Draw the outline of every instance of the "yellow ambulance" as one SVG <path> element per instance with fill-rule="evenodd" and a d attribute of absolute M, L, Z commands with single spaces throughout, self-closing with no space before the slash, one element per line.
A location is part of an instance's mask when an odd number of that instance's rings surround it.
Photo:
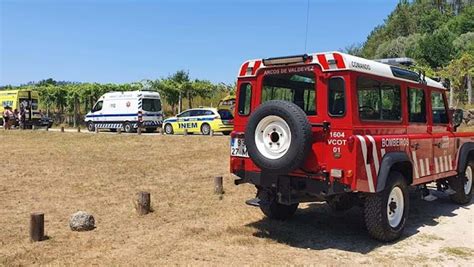
<path fill-rule="evenodd" d="M 41 115 L 39 111 L 39 96 L 37 91 L 29 90 L 0 90 L 0 114 L 3 114 L 5 107 L 11 107 L 12 111 L 17 110 L 19 113 L 21 105 L 25 108 L 25 125 L 35 125 L 41 123 Z M 0 115 L 0 120 L 3 124 L 3 119 Z"/>

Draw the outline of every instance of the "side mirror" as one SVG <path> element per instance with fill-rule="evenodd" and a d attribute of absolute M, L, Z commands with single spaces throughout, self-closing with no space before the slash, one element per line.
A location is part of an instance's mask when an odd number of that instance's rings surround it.
<path fill-rule="evenodd" d="M 455 109 L 452 114 L 452 117 L 453 125 L 455 129 L 460 126 L 463 120 L 463 110 L 461 109 Z"/>

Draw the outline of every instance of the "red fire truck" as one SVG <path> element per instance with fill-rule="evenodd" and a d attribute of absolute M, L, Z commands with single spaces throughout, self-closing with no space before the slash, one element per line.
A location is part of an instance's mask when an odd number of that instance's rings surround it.
<path fill-rule="evenodd" d="M 276 219 L 287 219 L 295 213 L 299 203 L 326 200 L 331 207 L 341 210 L 349 208 L 358 202 L 363 208 L 367 230 L 372 237 L 384 241 L 390 241 L 398 238 L 404 229 L 409 207 L 408 186 L 416 186 L 427 201 L 432 197 L 425 185 L 436 181 L 438 190 L 446 192 L 454 202 L 461 204 L 470 203 L 472 195 L 472 178 L 474 166 L 474 133 L 455 131 L 460 122 L 454 122 L 447 106 L 446 89 L 442 84 L 421 74 L 406 69 L 337 52 L 327 52 L 306 55 L 253 60 L 246 61 L 240 69 L 238 76 L 234 130 L 231 135 L 230 171 L 237 176 L 235 184 L 250 183 L 257 187 L 257 197 L 248 203 L 258 206 L 266 216 Z"/>

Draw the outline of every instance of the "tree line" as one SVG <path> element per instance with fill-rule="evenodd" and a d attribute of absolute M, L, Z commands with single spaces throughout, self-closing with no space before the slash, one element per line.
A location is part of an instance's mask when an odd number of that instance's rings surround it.
<path fill-rule="evenodd" d="M 215 83 L 207 80 L 195 79 L 191 79 L 187 71 L 181 70 L 167 77 L 154 80 L 143 80 L 139 82 L 120 84 L 108 83 L 104 84 L 98 83 L 85 83 L 61 81 L 56 81 L 51 78 L 37 82 L 32 82 L 17 87 L 9 86 L 0 87 L 0 90 L 7 90 L 11 89 L 20 90 L 24 90 L 28 89 L 38 91 L 40 98 L 40 108 L 46 115 L 54 118 L 56 123 L 69 123 L 75 126 L 83 119 L 83 115 L 91 109 L 99 97 L 108 92 L 119 91 L 125 91 L 146 90 L 159 92 L 161 96 L 163 110 L 167 115 L 179 113 L 185 108 L 191 108 L 197 105 L 208 106 L 217 105 L 220 99 L 230 94 L 234 94 L 235 84 Z"/>
<path fill-rule="evenodd" d="M 343 50 L 351 54 L 371 59 L 386 58 L 407 57 L 415 59 L 416 65 L 412 67 L 416 71 L 425 72 L 427 76 L 449 78 L 451 87 L 450 100 L 450 106 L 456 106 L 464 104 L 470 105 L 474 104 L 472 96 L 472 78 L 474 74 L 474 0 L 417 0 L 411 1 L 401 0 L 382 25 L 375 27 L 363 44 L 354 44 L 347 47 Z"/>

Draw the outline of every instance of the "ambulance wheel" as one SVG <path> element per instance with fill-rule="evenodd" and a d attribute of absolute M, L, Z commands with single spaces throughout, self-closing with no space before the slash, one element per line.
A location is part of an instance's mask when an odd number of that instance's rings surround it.
<path fill-rule="evenodd" d="M 292 217 L 295 213 L 298 207 L 298 203 L 290 205 L 281 204 L 277 201 L 275 192 L 269 189 L 259 189 L 258 194 L 258 198 L 260 199 L 259 206 L 261 210 L 265 216 L 271 219 L 280 220 L 286 220 Z"/>
<path fill-rule="evenodd" d="M 272 100 L 264 103 L 257 108 L 250 116 L 245 132 L 245 143 L 250 157 L 257 166 L 270 173 L 280 173 L 285 174 L 293 171 L 302 166 L 310 151 L 313 140 L 311 126 L 305 113 L 301 108 L 292 102 L 279 100 Z"/>
<path fill-rule="evenodd" d="M 125 123 L 124 123 L 123 127 L 124 131 L 128 133 L 132 133 L 134 130 L 133 125 L 131 123 L 127 122 Z"/>
<path fill-rule="evenodd" d="M 227 136 L 231 134 L 231 131 L 225 131 L 221 133 L 224 133 L 222 134 Z"/>
<path fill-rule="evenodd" d="M 89 121 L 88 123 L 87 121 L 87 128 L 89 132 L 94 132 L 95 130 L 95 126 L 93 122 Z"/>
<path fill-rule="evenodd" d="M 164 126 L 164 130 L 165 134 L 166 134 L 170 135 L 174 133 L 173 128 L 171 124 L 167 124 Z"/>
<path fill-rule="evenodd" d="M 451 195 L 450 196 L 451 200 L 456 203 L 462 205 L 470 203 L 472 199 L 472 190 L 474 170 L 474 160 L 469 160 L 463 173 L 462 171 L 459 176 L 455 176 L 448 179 L 449 186 L 457 192 Z"/>
<path fill-rule="evenodd" d="M 382 191 L 378 193 L 371 193 L 365 198 L 364 209 L 365 224 L 370 236 L 381 241 L 392 241 L 400 237 L 405 226 L 408 213 L 409 204 L 408 189 L 406 182 L 402 174 L 398 172 L 393 171 L 389 173 L 388 182 L 388 186 Z"/>
<path fill-rule="evenodd" d="M 201 133 L 204 135 L 209 135 L 211 130 L 211 128 L 209 124 L 205 123 L 203 123 L 201 127 Z"/>

